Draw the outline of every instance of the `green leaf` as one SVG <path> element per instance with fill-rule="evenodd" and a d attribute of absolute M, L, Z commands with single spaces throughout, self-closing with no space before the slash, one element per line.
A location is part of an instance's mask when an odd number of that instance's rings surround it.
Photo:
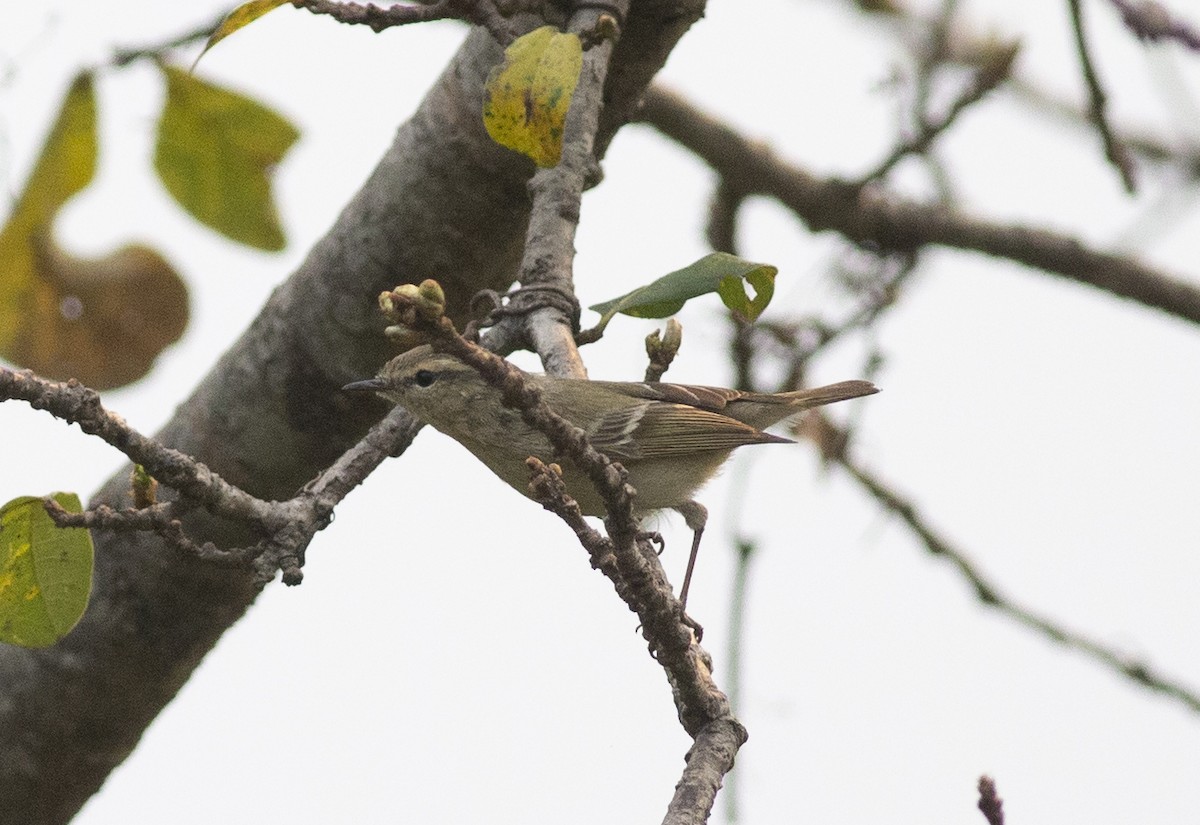
<path fill-rule="evenodd" d="M 245 26 L 278 7 L 290 3 L 292 0 L 252 0 L 239 6 L 229 13 L 210 36 L 203 49 L 191 67 L 193 71 L 200 59 L 218 42 Z"/>
<path fill-rule="evenodd" d="M 252 99 L 201 80 L 180 69 L 165 64 L 161 66 L 167 81 L 167 97 L 159 123 L 154 165 L 167 190 L 195 219 L 234 240 L 259 249 L 274 251 L 284 248 L 285 240 L 270 189 L 269 173 L 298 138 L 300 132 L 286 119 Z"/>
<path fill-rule="evenodd" d="M 497 143 L 526 155 L 542 167 L 553 167 L 560 161 L 565 118 L 578 82 L 582 64 L 582 46 L 578 35 L 560 32 L 552 26 L 543 26 L 519 38 L 506 49 L 504 62 L 490 73 L 485 90 L 483 117 L 487 132 Z"/>
<path fill-rule="evenodd" d="M 748 322 L 753 322 L 759 317 L 769 304 L 774 292 L 774 280 L 778 269 L 765 265 L 750 265 L 755 268 L 745 272 L 726 275 L 718 284 L 717 291 L 725 306 Z M 754 289 L 754 296 L 749 295 L 743 285 L 743 280 Z"/>
<path fill-rule="evenodd" d="M 75 626 L 85 611 L 90 593 L 93 563 L 93 544 L 88 530 L 83 528 L 57 528 L 46 512 L 43 498 L 20 497 L 0 507 L 0 640 L 27 647 L 43 647 L 55 643 Z M 73 493 L 53 493 L 52 498 L 70 512 L 81 512 L 80 499 Z"/>
<path fill-rule="evenodd" d="M 0 236 L 0 357 L 55 379 L 75 378 L 99 390 L 125 385 L 147 374 L 159 352 L 180 337 L 188 319 L 187 289 L 173 268 L 155 251 L 144 246 L 126 246 L 98 258 L 77 258 L 60 249 L 53 236 L 53 221 L 61 206 L 92 181 L 97 161 L 96 112 L 92 75 L 83 72 L 72 82 L 38 160 Z"/>
<path fill-rule="evenodd" d="M 750 322 L 756 320 L 773 297 L 774 279 L 778 270 L 771 265 L 749 262 L 727 253 L 716 252 L 704 257 L 686 267 L 668 274 L 625 295 L 590 307 L 602 315 L 599 326 L 602 330 L 617 313 L 643 318 L 663 318 L 677 313 L 687 300 L 716 291 L 727 307 Z M 742 282 L 750 283 L 755 292 L 753 297 L 747 295 Z"/>

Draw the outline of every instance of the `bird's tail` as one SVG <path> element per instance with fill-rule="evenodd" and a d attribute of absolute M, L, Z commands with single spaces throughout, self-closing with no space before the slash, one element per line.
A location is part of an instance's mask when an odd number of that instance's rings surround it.
<path fill-rule="evenodd" d="M 816 388 L 795 391 L 783 394 L 789 399 L 789 406 L 798 411 L 873 394 L 879 392 L 878 388 L 869 381 L 861 380 L 849 380 Z"/>

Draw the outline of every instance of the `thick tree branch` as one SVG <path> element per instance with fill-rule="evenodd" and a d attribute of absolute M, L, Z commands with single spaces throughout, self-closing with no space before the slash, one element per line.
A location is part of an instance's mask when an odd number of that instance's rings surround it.
<path fill-rule="evenodd" d="M 260 499 L 287 499 L 352 445 L 386 412 L 385 404 L 343 397 L 338 388 L 373 371 L 390 355 L 373 297 L 402 280 L 441 279 L 453 318 L 465 319 L 470 298 L 482 289 L 506 290 L 517 275 L 529 213 L 530 162 L 496 145 L 485 132 L 481 119 L 483 81 L 502 53 L 489 32 L 474 30 L 365 184 L 324 237 L 158 435 L 161 444 L 197 458 L 228 481 Z M 35 824 L 67 822 L 136 744 L 143 730 L 178 690 L 225 630 L 243 614 L 258 592 L 252 573 L 163 554 L 163 540 L 143 532 L 100 536 L 91 607 L 80 624 L 56 646 L 42 650 L 0 649 L 0 820 Z M 602 152 L 678 39 L 704 10 L 701 0 L 642 0 L 631 9 L 609 73 L 608 98 L 596 144 Z M 201 510 L 188 514 L 182 525 L 194 540 L 234 548 L 255 540 L 242 525 Z M 112 479 L 92 502 L 120 509 L 129 505 L 126 473 Z M 514 17 L 514 25 L 534 26 L 535 20 Z"/>
<path fill-rule="evenodd" d="M 820 178 L 777 158 L 770 151 L 695 108 L 677 95 L 655 86 L 645 94 L 642 119 L 704 159 L 724 178 L 746 193 L 772 196 L 791 209 L 815 231 L 834 230 L 855 243 L 869 243 L 886 250 L 913 250 L 930 244 L 975 251 L 1021 263 L 1164 311 L 1193 323 L 1200 323 L 1200 288 L 1129 257 L 1098 251 L 1069 236 L 1027 226 L 997 224 L 938 205 L 922 204 L 875 188 L 861 190 L 842 180 Z"/>

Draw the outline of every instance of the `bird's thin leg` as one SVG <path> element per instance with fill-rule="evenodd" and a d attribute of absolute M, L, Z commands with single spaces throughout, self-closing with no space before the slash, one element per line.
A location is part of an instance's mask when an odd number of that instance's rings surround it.
<path fill-rule="evenodd" d="M 674 508 L 683 516 L 688 527 L 693 530 L 693 541 L 683 583 L 680 594 L 680 602 L 685 609 L 691 581 L 697 559 L 700 544 L 707 520 L 707 510 L 704 506 L 693 500 L 684 503 Z"/>

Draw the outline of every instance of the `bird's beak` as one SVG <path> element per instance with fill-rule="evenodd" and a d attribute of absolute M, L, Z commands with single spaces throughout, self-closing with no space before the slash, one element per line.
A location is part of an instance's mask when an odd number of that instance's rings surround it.
<path fill-rule="evenodd" d="M 355 392 L 378 391 L 385 388 L 384 382 L 378 378 L 371 378 L 371 379 L 356 381 L 343 386 L 342 390 L 348 392 Z"/>

